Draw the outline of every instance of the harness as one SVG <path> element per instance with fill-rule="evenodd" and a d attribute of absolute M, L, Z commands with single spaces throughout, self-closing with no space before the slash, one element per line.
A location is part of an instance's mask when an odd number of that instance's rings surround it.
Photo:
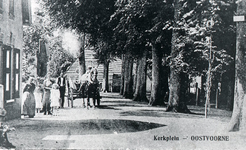
<path fill-rule="evenodd" d="M 91 69 L 91 71 L 87 73 L 82 75 L 80 79 L 80 86 L 79 90 L 81 90 L 82 86 L 88 85 L 86 86 L 97 85 L 95 86 L 99 87 L 99 81 L 97 80 L 97 76 L 98 72 L 96 68 L 92 68 L 94 69 Z"/>

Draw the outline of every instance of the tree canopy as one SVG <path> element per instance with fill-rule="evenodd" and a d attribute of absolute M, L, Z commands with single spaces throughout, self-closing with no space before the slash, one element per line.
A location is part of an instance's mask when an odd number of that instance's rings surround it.
<path fill-rule="evenodd" d="M 235 42 L 228 37 L 235 37 L 235 25 L 230 21 L 228 21 L 228 17 L 232 17 L 236 8 L 236 3 L 226 0 L 186 0 L 180 1 L 166 0 L 162 1 L 156 0 L 93 0 L 89 1 L 85 0 L 40 0 L 50 16 L 53 24 L 63 28 L 71 28 L 76 30 L 80 33 L 86 34 L 90 46 L 94 47 L 96 51 L 96 55 L 100 62 L 107 62 L 116 56 L 123 54 L 129 53 L 132 57 L 137 59 L 147 52 L 157 49 L 157 58 L 162 62 L 162 67 L 170 67 L 174 72 L 183 73 L 190 76 L 203 75 L 209 74 L 214 78 L 217 73 L 220 74 L 228 70 L 228 66 L 233 64 Z M 148 55 L 148 66 L 160 68 L 158 65 L 153 65 L 153 55 Z M 207 73 L 209 69 L 212 73 Z"/>
<path fill-rule="evenodd" d="M 53 76 L 58 76 L 61 70 L 60 66 L 67 60 L 68 61 L 73 62 L 74 60 L 73 56 L 68 52 L 63 49 L 61 37 L 57 37 L 54 35 L 54 31 L 58 29 L 52 22 L 49 15 L 42 9 L 39 7 L 37 7 L 34 12 L 33 18 L 33 22 L 31 26 L 25 26 L 24 29 L 23 33 L 24 47 L 23 51 L 24 55 L 23 64 L 23 72 L 24 70 L 23 80 L 25 80 L 30 76 L 35 76 L 37 68 L 37 52 L 39 51 L 40 45 L 40 40 L 44 40 L 47 45 L 49 45 L 48 48 L 50 48 L 46 51 L 49 52 L 49 56 L 41 56 L 45 58 L 41 58 L 39 59 L 44 59 L 49 58 L 48 61 L 48 70 L 51 74 Z"/>

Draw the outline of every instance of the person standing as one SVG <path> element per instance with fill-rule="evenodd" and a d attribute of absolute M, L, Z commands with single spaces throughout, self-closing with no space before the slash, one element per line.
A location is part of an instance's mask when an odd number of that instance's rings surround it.
<path fill-rule="evenodd" d="M 60 94 L 60 108 L 63 108 L 64 106 L 64 100 L 65 92 L 66 88 L 65 90 L 66 86 L 66 79 L 63 72 L 61 72 L 60 76 L 58 78 L 57 85 L 58 83 Z"/>
<path fill-rule="evenodd" d="M 42 108 L 43 93 L 43 87 L 42 89 L 41 85 L 38 84 L 34 92 L 34 94 L 36 102 L 36 110 L 38 114 L 41 110 Z"/>
<path fill-rule="evenodd" d="M 56 116 L 58 111 L 58 107 L 60 106 L 60 96 L 59 87 L 55 82 L 52 86 L 51 93 L 51 98 L 50 96 L 51 102 L 51 104 L 52 114 Z"/>
<path fill-rule="evenodd" d="M 33 93 L 35 89 L 35 84 L 33 83 L 29 83 L 31 84 L 27 84 L 24 91 L 22 98 L 22 115 L 25 116 L 29 116 L 29 118 L 33 118 L 35 116 L 36 104 L 35 98 Z"/>
<path fill-rule="evenodd" d="M 42 100 L 43 106 L 43 110 L 41 110 L 45 113 L 43 114 L 46 115 L 48 111 L 48 115 L 52 115 L 53 114 L 49 111 L 51 110 L 50 105 L 50 96 L 51 90 L 50 92 L 52 85 L 52 81 L 50 80 L 50 76 L 51 75 L 47 74 L 47 78 L 44 80 L 43 85 L 44 90 L 43 101 Z"/>

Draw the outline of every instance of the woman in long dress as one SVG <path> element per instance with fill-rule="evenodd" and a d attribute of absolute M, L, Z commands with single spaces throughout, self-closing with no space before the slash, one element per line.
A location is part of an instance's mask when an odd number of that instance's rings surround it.
<path fill-rule="evenodd" d="M 55 115 L 57 115 L 58 111 L 58 107 L 60 106 L 60 93 L 58 84 L 54 83 L 52 86 L 51 93 L 51 98 L 50 96 L 51 102 L 52 114 Z"/>
<path fill-rule="evenodd" d="M 42 104 L 43 94 L 43 90 L 41 86 L 42 85 L 38 85 L 34 92 L 34 94 L 36 102 L 36 110 L 38 114 L 42 108 Z"/>
<path fill-rule="evenodd" d="M 35 98 L 33 93 L 35 89 L 35 84 L 33 83 L 29 83 L 31 84 L 27 84 L 24 91 L 22 99 L 22 115 L 26 116 L 30 116 L 28 117 L 33 118 L 35 116 L 36 104 Z"/>
<path fill-rule="evenodd" d="M 52 85 L 52 83 L 50 79 L 50 75 L 48 74 L 47 73 L 47 78 L 44 80 L 43 85 L 44 89 L 43 102 L 42 100 L 43 106 L 43 111 L 45 116 L 48 112 L 48 115 L 52 115 L 50 105 L 50 96 L 51 90 L 50 92 Z"/>

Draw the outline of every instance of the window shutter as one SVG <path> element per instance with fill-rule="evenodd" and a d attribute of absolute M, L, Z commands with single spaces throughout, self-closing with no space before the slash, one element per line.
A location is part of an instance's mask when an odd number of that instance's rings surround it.
<path fill-rule="evenodd" d="M 13 66 L 13 75 L 14 73 L 13 80 L 13 92 L 12 94 L 13 98 L 19 98 L 20 94 L 19 96 L 20 90 L 20 50 L 18 49 L 14 49 L 13 65 L 12 68 Z"/>
<path fill-rule="evenodd" d="M 5 101 L 10 99 L 11 83 L 11 47 L 9 46 L 3 46 L 3 73 L 3 77 L 4 93 L 4 97 Z"/>

